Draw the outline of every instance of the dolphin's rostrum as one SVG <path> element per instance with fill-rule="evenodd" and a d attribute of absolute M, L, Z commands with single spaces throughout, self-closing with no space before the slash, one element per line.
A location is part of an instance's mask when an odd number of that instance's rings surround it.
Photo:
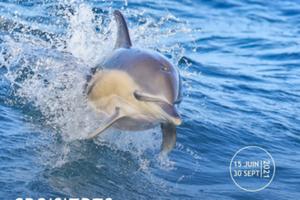
<path fill-rule="evenodd" d="M 99 69 L 95 71 L 91 79 L 88 84 L 88 91 L 87 93 L 89 102 L 99 111 L 104 113 L 107 117 L 96 131 L 90 134 L 88 138 L 93 138 L 111 126 L 123 130 L 128 130 L 135 131 L 148 129 L 160 125 L 163 133 L 162 152 L 166 154 L 172 150 L 176 142 L 176 126 L 181 124 L 181 119 L 175 106 L 181 99 L 181 84 L 179 72 L 164 56 L 157 52 L 153 51 L 135 48 L 132 45 L 126 22 L 121 12 L 116 10 L 114 14 L 117 24 L 117 37 L 114 50 L 100 65 Z"/>

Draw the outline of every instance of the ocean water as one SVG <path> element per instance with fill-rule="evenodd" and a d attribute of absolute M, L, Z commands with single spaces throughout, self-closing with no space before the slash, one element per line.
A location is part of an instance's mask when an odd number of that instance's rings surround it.
<path fill-rule="evenodd" d="M 6 200 L 27 197 L 36 198 L 75 197 L 125 199 L 220 199 L 224 200 L 241 199 L 300 199 L 300 2 L 296 0 L 276 0 L 272 1 L 254 0 L 211 0 L 207 1 L 189 0 L 128 0 L 123 1 L 101 0 L 78 1 L 74 0 L 0 0 L 0 199 Z M 159 128 L 138 132 L 122 132 L 111 129 L 92 141 L 81 140 L 101 124 L 101 117 L 87 104 L 84 92 L 86 76 L 92 68 L 112 50 L 115 39 L 116 28 L 112 15 L 114 9 L 121 9 L 127 19 L 134 46 L 157 50 L 169 58 L 179 68 L 183 82 L 183 100 L 179 108 L 184 123 L 176 129 L 178 137 L 176 147 L 167 158 L 162 159 L 158 156 L 162 137 Z M 230 176 L 229 167 L 232 158 L 239 149 L 253 145 L 265 148 L 272 156 L 276 164 L 276 172 L 272 183 L 266 188 L 258 192 L 247 192 L 237 187 Z"/>

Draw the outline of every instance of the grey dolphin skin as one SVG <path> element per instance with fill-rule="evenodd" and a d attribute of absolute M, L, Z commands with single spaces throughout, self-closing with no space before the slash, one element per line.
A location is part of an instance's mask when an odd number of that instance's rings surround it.
<path fill-rule="evenodd" d="M 175 145 L 176 141 L 176 127 L 182 123 L 181 118 L 177 111 L 176 106 L 181 100 L 181 84 L 179 72 L 168 60 L 168 59 L 158 52 L 136 48 L 132 47 L 130 36 L 126 22 L 121 12 L 117 10 L 113 12 L 117 25 L 117 38 L 113 52 L 99 64 L 100 67 L 95 71 L 91 79 L 88 83 L 87 93 L 89 102 L 96 110 L 105 114 L 108 117 L 102 122 L 100 127 L 88 136 L 88 138 L 94 138 L 108 128 L 112 126 L 116 129 L 133 131 L 149 129 L 159 125 L 161 126 L 163 137 L 161 152 L 165 154 L 169 153 Z"/>

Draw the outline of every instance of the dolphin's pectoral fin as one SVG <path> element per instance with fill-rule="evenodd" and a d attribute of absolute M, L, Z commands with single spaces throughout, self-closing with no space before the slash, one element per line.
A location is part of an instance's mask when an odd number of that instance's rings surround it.
<path fill-rule="evenodd" d="M 87 139 L 91 139 L 96 137 L 96 136 L 100 134 L 115 123 L 117 120 L 125 116 L 121 114 L 120 109 L 119 107 L 116 107 L 115 112 L 108 118 L 103 121 L 101 127 L 100 127 L 97 129 L 87 137 Z"/>
<path fill-rule="evenodd" d="M 128 29 L 127 24 L 124 17 L 120 11 L 116 10 L 115 10 L 113 14 L 114 14 L 115 19 L 117 23 L 117 38 L 114 49 L 121 48 L 129 48 L 132 46 L 130 37 Z"/>
<path fill-rule="evenodd" d="M 161 126 L 163 137 L 161 148 L 161 153 L 163 154 L 167 154 L 172 150 L 176 143 L 176 126 L 170 123 L 162 123 Z"/>
<path fill-rule="evenodd" d="M 134 93 L 133 94 L 136 99 L 140 101 L 155 102 L 162 102 L 162 100 L 156 97 L 149 94 L 144 93 L 139 91 L 134 91 Z"/>

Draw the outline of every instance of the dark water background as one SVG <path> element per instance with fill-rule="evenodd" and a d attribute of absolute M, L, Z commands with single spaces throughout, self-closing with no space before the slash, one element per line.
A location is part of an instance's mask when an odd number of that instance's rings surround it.
<path fill-rule="evenodd" d="M 0 199 L 14 199 L 18 197 L 111 197 L 115 200 L 122 199 L 300 199 L 300 193 L 300 5 L 300 1 L 282 0 L 265 1 L 253 0 L 220 0 L 200 1 L 186 0 L 182 1 L 160 0 L 145 1 L 139 0 L 119 1 L 15 0 L 0 0 Z M 176 147 L 167 160 L 160 160 L 158 156 L 161 138 L 159 129 L 133 133 L 128 133 L 111 130 L 94 141 L 77 140 L 96 128 L 100 118 L 87 106 L 83 92 L 86 74 L 113 48 L 115 28 L 111 12 L 115 9 L 122 9 L 128 20 L 134 45 L 160 51 L 177 64 L 183 77 L 184 99 L 180 107 L 184 122 L 178 129 L 178 141 Z M 270 152 L 276 163 L 276 175 L 270 186 L 265 190 L 255 193 L 245 192 L 236 187 L 230 178 L 229 169 L 230 160 L 237 150 L 248 145 L 257 145 Z"/>

